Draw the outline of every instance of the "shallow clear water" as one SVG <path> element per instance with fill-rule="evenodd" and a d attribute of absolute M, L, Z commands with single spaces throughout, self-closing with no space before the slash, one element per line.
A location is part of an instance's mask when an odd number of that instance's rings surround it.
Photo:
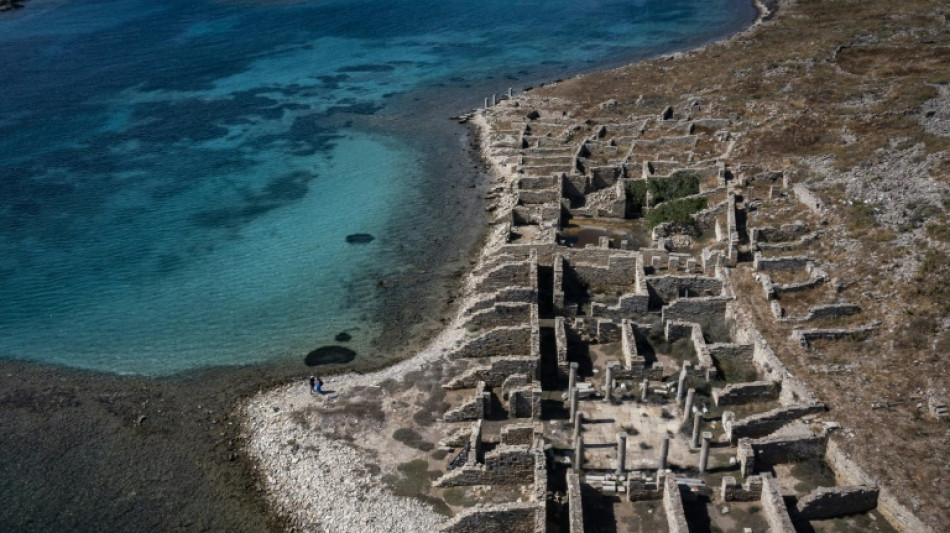
<path fill-rule="evenodd" d="M 399 235 L 448 232 L 465 221 L 427 221 L 426 212 L 442 199 L 425 195 L 457 177 L 438 165 L 439 154 L 458 145 L 461 129 L 433 129 L 417 119 L 435 106 L 447 116 L 479 105 L 489 90 L 501 92 L 520 83 L 595 68 L 703 42 L 736 30 L 750 21 L 755 13 L 746 0 L 534 1 L 467 0 L 182 1 L 106 0 L 75 2 L 32 0 L 24 10 L 0 16 L 0 297 L 0 357 L 35 360 L 112 372 L 160 375 L 199 367 L 299 358 L 345 329 L 355 335 L 350 347 L 373 359 L 371 343 L 379 333 L 379 279 L 413 270 L 413 257 L 428 254 L 424 244 L 407 251 Z M 414 105 L 386 106 L 392 99 L 412 103 L 412 93 L 425 90 L 429 98 Z M 368 233 L 377 238 L 368 244 L 346 244 L 350 233 Z M 433 248 L 452 244 L 434 237 Z"/>

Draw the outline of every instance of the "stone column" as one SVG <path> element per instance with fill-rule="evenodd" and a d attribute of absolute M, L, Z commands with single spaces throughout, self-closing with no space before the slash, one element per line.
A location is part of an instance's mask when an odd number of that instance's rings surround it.
<path fill-rule="evenodd" d="M 578 389 L 574 388 L 570 390 L 570 421 L 573 423 L 576 417 L 578 408 Z"/>
<path fill-rule="evenodd" d="M 582 413 L 578 412 L 574 418 L 573 439 L 575 443 L 580 436 L 581 430 L 581 426 L 583 417 Z"/>
<path fill-rule="evenodd" d="M 658 464 L 658 470 L 665 470 L 667 466 L 667 462 L 669 450 L 670 438 L 668 435 L 664 435 L 661 442 L 660 452 Z"/>
<path fill-rule="evenodd" d="M 616 364 L 615 362 L 609 362 L 606 366 L 605 392 L 605 400 L 609 402 L 613 400 L 613 387 L 614 371 Z"/>
<path fill-rule="evenodd" d="M 619 432 L 617 435 L 617 461 L 616 472 L 618 475 L 623 473 L 625 469 L 626 448 L 627 434 L 626 432 Z"/>
<path fill-rule="evenodd" d="M 491 104 L 493 108 L 496 104 L 496 94 L 492 94 L 491 99 Z"/>
<path fill-rule="evenodd" d="M 701 425 L 702 417 L 702 412 L 697 412 L 693 414 L 693 425 L 691 438 L 690 443 L 690 447 L 694 449 L 699 447 L 699 441 Z"/>
<path fill-rule="evenodd" d="M 691 414 L 694 403 L 695 397 L 695 388 L 689 388 L 687 392 L 686 399 L 683 410 L 683 416 L 684 421 L 688 419 Z"/>
<path fill-rule="evenodd" d="M 484 109 L 487 109 L 489 107 L 488 104 L 489 101 L 488 98 L 485 98 L 484 101 Z"/>
<path fill-rule="evenodd" d="M 578 437 L 578 438 L 574 440 L 574 468 L 578 470 L 582 469 L 583 463 L 584 442 L 582 437 Z"/>
<path fill-rule="evenodd" d="M 648 399 L 649 389 L 649 379 L 644 378 L 641 385 L 641 401 L 645 403 Z"/>
<path fill-rule="evenodd" d="M 678 405 L 683 400 L 686 390 L 685 385 L 687 374 L 686 364 L 685 362 L 680 372 L 678 383 L 676 397 L 676 401 Z"/>
<path fill-rule="evenodd" d="M 513 96 L 513 88 L 509 87 L 508 90 L 508 99 L 511 99 Z"/>
<path fill-rule="evenodd" d="M 702 475 L 707 469 L 710 450 L 710 442 L 713 435 L 709 432 L 702 432 L 702 440 L 699 464 L 699 471 Z"/>

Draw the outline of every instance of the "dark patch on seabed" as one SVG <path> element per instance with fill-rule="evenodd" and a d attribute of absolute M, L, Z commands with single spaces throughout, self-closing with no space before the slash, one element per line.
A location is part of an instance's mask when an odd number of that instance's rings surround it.
<path fill-rule="evenodd" d="M 304 362 L 308 366 L 316 366 L 336 364 L 343 364 L 351 362 L 355 359 L 357 353 L 350 349 L 342 346 L 332 345 L 317 348 L 306 355 Z"/>
<path fill-rule="evenodd" d="M 337 72 L 347 73 L 348 72 L 387 72 L 395 70 L 395 66 L 384 64 L 366 64 L 362 65 L 345 66 L 337 69 Z"/>
<path fill-rule="evenodd" d="M 371 242 L 376 239 L 371 234 L 363 233 L 354 233 L 356 234 L 347 235 L 345 239 L 347 243 L 352 244 L 366 244 Z"/>
<path fill-rule="evenodd" d="M 301 364 L 292 365 L 210 370 L 161 379 L 113 376 L 21 362 L 0 361 L 0 490 L 0 532 L 218 531 L 259 532 L 284 530 L 284 524 L 268 510 L 250 458 L 244 455 L 236 409 L 240 399 L 303 374 Z"/>
<path fill-rule="evenodd" d="M 219 208 L 199 212 L 191 217 L 192 222 L 196 225 L 203 228 L 234 228 L 247 223 L 256 218 L 269 212 L 302 199 L 309 192 L 309 182 L 317 177 L 314 173 L 297 171 L 273 178 L 258 192 L 248 191 L 244 193 L 239 205 Z"/>

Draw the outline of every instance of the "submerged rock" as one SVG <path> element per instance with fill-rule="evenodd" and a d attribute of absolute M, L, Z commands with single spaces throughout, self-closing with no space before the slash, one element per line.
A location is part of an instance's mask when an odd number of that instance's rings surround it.
<path fill-rule="evenodd" d="M 357 353 L 354 351 L 345 347 L 334 345 L 328 345 L 316 349 L 307 354 L 304 361 L 307 366 L 314 366 L 349 363 L 355 359 Z"/>
<path fill-rule="evenodd" d="M 357 233 L 346 236 L 346 242 L 352 244 L 364 244 L 372 242 L 376 238 L 370 234 L 364 233 Z"/>
<path fill-rule="evenodd" d="M 344 331 L 339 333 L 335 336 L 334 340 L 338 342 L 347 342 L 351 340 L 352 336 L 348 333 Z"/>

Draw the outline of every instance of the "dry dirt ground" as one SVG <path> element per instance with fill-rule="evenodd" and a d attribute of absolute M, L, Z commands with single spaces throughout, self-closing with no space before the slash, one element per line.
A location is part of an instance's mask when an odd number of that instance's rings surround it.
<path fill-rule="evenodd" d="M 850 300 L 862 306 L 862 321 L 879 325 L 868 339 L 819 346 L 807 353 L 788 340 L 790 328 L 776 325 L 758 289 L 743 290 L 739 298 L 758 310 L 758 324 L 787 366 L 818 393 L 851 436 L 849 448 L 863 466 L 902 496 L 902 500 L 939 531 L 950 531 L 950 424 L 927 415 L 927 398 L 950 399 L 950 377 L 945 370 L 950 344 L 950 82 L 950 3 L 914 0 L 898 3 L 880 0 L 840 1 L 806 0 L 779 4 L 778 13 L 753 30 L 726 43 L 574 79 L 534 90 L 535 95 L 567 99 L 575 116 L 634 115 L 671 105 L 687 115 L 693 105 L 712 116 L 732 117 L 736 144 L 729 160 L 737 177 L 781 170 L 795 182 L 808 184 L 826 202 L 824 234 L 813 253 Z M 610 99 L 618 101 L 616 106 L 599 106 Z"/>

